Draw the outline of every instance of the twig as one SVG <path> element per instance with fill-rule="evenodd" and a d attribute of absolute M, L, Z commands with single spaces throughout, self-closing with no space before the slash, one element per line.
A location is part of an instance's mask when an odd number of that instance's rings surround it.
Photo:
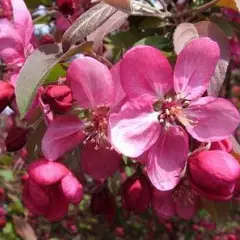
<path fill-rule="evenodd" d="M 44 14 L 39 16 L 33 20 L 33 24 L 35 24 L 39 21 L 40 21 L 46 17 L 49 16 L 55 15 L 57 11 L 55 10 L 51 10 L 49 11 Z"/>

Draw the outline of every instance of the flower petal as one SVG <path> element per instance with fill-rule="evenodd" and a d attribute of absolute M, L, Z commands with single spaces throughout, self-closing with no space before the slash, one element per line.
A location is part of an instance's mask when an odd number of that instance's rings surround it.
<path fill-rule="evenodd" d="M 191 103 L 188 107 L 183 110 L 182 114 L 179 119 L 185 126 L 188 132 L 196 139 L 201 142 L 208 141 L 217 141 L 222 140 L 230 136 L 234 131 L 237 127 L 240 121 L 239 111 L 228 101 L 222 98 L 208 97 L 203 97 L 194 102 Z"/>
<path fill-rule="evenodd" d="M 189 201 L 185 202 L 181 200 L 183 199 L 177 198 L 175 202 L 176 207 L 176 211 L 179 217 L 180 217 L 186 220 L 190 220 L 191 218 L 195 216 L 198 210 L 198 200 L 197 198 L 195 203 Z"/>
<path fill-rule="evenodd" d="M 0 57 L 6 64 L 10 65 L 16 63 L 23 62 L 24 56 L 24 47 L 23 42 L 21 38 L 10 22 L 6 19 L 0 19 L 0 30 L 1 28 L 0 35 Z"/>
<path fill-rule="evenodd" d="M 126 99 L 126 95 L 122 87 L 122 84 L 120 78 L 120 63 L 122 62 L 119 62 L 113 66 L 110 71 L 111 73 L 115 88 L 116 89 L 117 89 L 113 106 L 111 108 L 112 111 L 116 109 L 123 103 L 124 99 Z"/>
<path fill-rule="evenodd" d="M 143 99 L 139 99 L 139 101 L 130 102 L 130 101 L 123 105 L 122 109 L 119 113 L 111 114 L 110 117 L 109 122 L 110 140 L 113 146 L 118 152 L 130 157 L 137 157 L 141 155 L 153 145 L 157 139 L 160 133 L 161 127 L 159 123 L 157 117 L 157 113 L 153 109 L 151 104 Z"/>
<path fill-rule="evenodd" d="M 131 99 L 141 96 L 147 97 L 151 99 L 159 99 L 163 98 L 164 94 L 169 91 L 173 84 L 172 75 L 172 69 L 168 61 L 164 55 L 158 50 L 152 47 L 148 46 L 139 46 L 133 48 L 126 53 L 121 61 L 120 72 L 121 79 L 124 91 L 126 92 L 127 96 Z"/>
<path fill-rule="evenodd" d="M 54 119 L 49 126 L 42 140 L 42 148 L 43 154 L 47 159 L 51 160 L 55 160 L 63 155 L 67 152 L 72 149 L 83 141 L 85 137 L 84 132 L 83 134 L 84 124 L 75 116 L 66 115 L 64 116 L 60 116 Z"/>
<path fill-rule="evenodd" d="M 43 215 L 48 207 L 49 203 L 49 199 L 45 191 L 44 192 L 44 188 L 37 184 L 32 180 L 29 177 L 24 184 L 23 199 L 24 203 L 31 213 L 35 215 Z"/>
<path fill-rule="evenodd" d="M 153 194 L 152 206 L 156 213 L 159 217 L 164 219 L 168 219 L 172 217 L 176 214 L 175 205 L 175 204 L 172 197 L 172 191 L 159 191 L 156 189 L 154 189 Z"/>
<path fill-rule="evenodd" d="M 188 151 L 188 136 L 181 127 L 169 126 L 168 130 L 164 130 L 159 138 L 154 145 L 148 152 L 148 159 L 147 172 L 150 180 L 154 186 L 157 190 L 165 191 L 173 189 L 181 179 L 181 175 L 183 171 L 186 164 L 187 157 Z"/>
<path fill-rule="evenodd" d="M 69 202 L 75 204 L 77 204 L 82 200 L 83 196 L 83 188 L 81 184 L 79 182 L 72 174 L 68 174 L 62 179 L 61 184 L 62 190 L 64 195 L 68 201 Z"/>
<path fill-rule="evenodd" d="M 69 204 L 66 199 L 60 186 L 59 185 L 55 185 L 51 187 L 50 192 L 50 203 L 47 211 L 46 212 L 45 216 L 48 220 L 52 222 L 61 220 L 67 213 Z"/>
<path fill-rule="evenodd" d="M 56 183 L 66 176 L 69 172 L 69 171 L 63 164 L 56 162 L 52 162 L 47 160 L 43 158 L 43 159 L 38 160 L 33 162 L 29 165 L 28 172 L 30 178 L 38 184 L 43 185 L 51 185 Z"/>
<path fill-rule="evenodd" d="M 218 44 L 206 37 L 192 40 L 180 53 L 177 59 L 174 72 L 174 89 L 177 94 L 180 94 L 181 97 L 191 100 L 197 98 L 203 94 L 206 90 L 209 85 L 211 78 L 212 77 L 216 67 L 216 65 L 220 57 L 220 52 Z"/>
<path fill-rule="evenodd" d="M 104 148 L 100 148 L 99 150 L 94 150 L 95 144 L 89 143 L 84 146 L 84 147 L 82 151 L 81 160 L 81 165 L 85 173 L 89 174 L 92 177 L 96 180 L 100 181 L 105 179 L 114 174 L 120 167 L 121 159 L 121 155 L 117 153 L 117 152 L 113 150 L 109 150 Z"/>
<path fill-rule="evenodd" d="M 21 37 L 24 43 L 25 48 L 27 48 L 30 41 L 32 37 L 33 33 L 33 24 L 32 20 L 31 15 L 24 1 L 22 0 L 11 0 L 13 9 L 14 26 L 18 33 Z"/>
<path fill-rule="evenodd" d="M 77 100 L 80 106 L 84 108 L 94 108 L 98 106 L 110 105 L 114 102 L 115 96 L 115 88 L 110 71 L 108 69 L 105 65 L 94 59 L 89 57 L 79 57 L 72 62 L 69 67 L 67 73 L 67 79 L 70 83 L 71 88 L 73 93 L 73 97 Z"/>

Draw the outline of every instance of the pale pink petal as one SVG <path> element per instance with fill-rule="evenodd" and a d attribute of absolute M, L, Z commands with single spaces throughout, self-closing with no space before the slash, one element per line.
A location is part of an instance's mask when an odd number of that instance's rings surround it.
<path fill-rule="evenodd" d="M 69 203 L 67 201 L 60 186 L 59 185 L 55 185 L 51 187 L 50 192 L 50 196 L 49 200 L 50 202 L 49 207 L 45 215 L 46 218 L 50 221 L 58 221 L 60 220 L 67 214 L 68 210 Z"/>
<path fill-rule="evenodd" d="M 99 150 L 94 150 L 95 144 L 91 143 L 87 143 L 84 147 L 82 151 L 81 158 L 81 165 L 85 173 L 86 173 L 96 180 L 100 181 L 105 179 L 114 174 L 120 167 L 121 160 L 122 156 L 115 151 L 104 148 L 100 148 Z"/>
<path fill-rule="evenodd" d="M 167 130 L 162 131 L 161 135 L 154 145 L 148 152 L 148 159 L 147 172 L 150 180 L 154 187 L 161 191 L 165 191 L 173 189 L 181 179 L 181 175 L 185 167 L 187 159 L 188 149 L 188 136 L 181 127 L 170 126 Z"/>
<path fill-rule="evenodd" d="M 43 185 L 51 185 L 57 183 L 69 173 L 69 171 L 63 164 L 56 162 L 52 162 L 47 160 L 43 158 L 43 159 L 38 160 L 33 162 L 29 165 L 28 172 L 30 178 L 38 184 Z"/>
<path fill-rule="evenodd" d="M 61 184 L 62 189 L 63 193 L 66 198 L 68 202 L 72 203 L 77 204 L 82 200 L 83 196 L 83 188 L 81 184 L 79 182 L 72 174 L 68 174 L 62 179 Z"/>
<path fill-rule="evenodd" d="M 122 87 L 122 84 L 120 78 L 120 63 L 122 62 L 119 62 L 113 66 L 110 71 L 111 73 L 115 88 L 117 90 L 115 95 L 115 99 L 113 105 L 111 107 L 111 111 L 113 111 L 119 108 L 126 98 L 126 95 Z"/>
<path fill-rule="evenodd" d="M 168 219 L 172 217 L 176 214 L 175 205 L 175 204 L 172 197 L 172 191 L 159 191 L 156 189 L 154 189 L 153 194 L 152 206 L 156 213 L 159 217 L 164 219 Z"/>
<path fill-rule="evenodd" d="M 206 90 L 209 85 L 212 76 L 214 72 L 218 61 L 220 56 L 220 52 L 218 44 L 208 38 L 204 37 L 205 38 L 201 38 L 193 40 L 181 51 L 177 59 L 174 72 L 174 91 L 182 97 L 190 100 L 195 99 L 202 95 Z"/>
<path fill-rule="evenodd" d="M 197 198 L 196 202 L 189 202 L 191 201 L 184 202 L 179 196 L 175 201 L 176 211 L 178 216 L 186 220 L 190 220 L 191 218 L 195 216 L 198 211 L 198 200 Z"/>
<path fill-rule="evenodd" d="M 208 97 L 203 97 L 194 102 L 191 103 L 187 108 L 183 109 L 182 113 L 179 117 L 179 119 L 186 128 L 189 133 L 196 139 L 201 142 L 208 141 L 218 141 L 226 138 L 230 136 L 235 130 L 240 122 L 240 118 L 238 110 L 234 107 L 232 103 L 222 98 Z"/>
<path fill-rule="evenodd" d="M 45 157 L 50 160 L 56 160 L 67 152 L 75 147 L 83 141 L 85 137 L 85 134 L 83 133 L 84 127 L 85 129 L 84 125 L 77 116 L 66 115 L 64 116 L 60 116 L 54 119 L 49 126 L 42 140 L 42 151 Z"/>
<path fill-rule="evenodd" d="M 128 102 L 123 106 L 121 111 L 118 113 L 111 114 L 109 120 L 109 128 L 110 140 L 112 144 L 116 151 L 130 157 L 137 157 L 141 155 L 153 145 L 157 139 L 161 131 L 161 127 L 158 121 L 157 117 L 157 113 L 152 109 L 152 104 L 148 102 L 143 99 L 138 99 L 140 101 Z"/>
<path fill-rule="evenodd" d="M 33 33 L 33 24 L 32 20 L 31 15 L 24 1 L 22 0 L 11 0 L 13 9 L 14 26 L 17 31 L 21 37 L 24 43 L 25 48 L 27 48 L 30 41 L 32 37 Z"/>
<path fill-rule="evenodd" d="M 49 203 L 49 199 L 45 191 L 44 192 L 44 188 L 37 184 L 32 180 L 29 178 L 28 178 L 25 183 L 24 186 L 23 197 L 23 201 L 25 205 L 29 210 L 32 214 L 37 215 L 43 215 L 46 211 L 48 207 Z"/>
<path fill-rule="evenodd" d="M 21 38 L 10 22 L 6 19 L 0 19 L 0 59 L 1 59 L 8 65 L 12 65 L 18 63 L 20 63 L 24 61 L 24 47 L 23 42 Z"/>
<path fill-rule="evenodd" d="M 72 62 L 69 67 L 67 73 L 67 79 L 69 82 L 73 93 L 73 97 L 79 102 L 80 107 L 87 108 L 94 108 L 98 106 L 108 105 L 108 106 L 114 103 L 115 97 L 115 86 L 113 82 L 111 74 L 109 70 L 105 65 L 98 61 L 90 57 L 79 57 Z"/>
<path fill-rule="evenodd" d="M 152 47 L 148 46 L 139 46 L 133 48 L 126 53 L 121 61 L 120 72 L 121 79 L 124 91 L 125 91 L 128 97 L 132 99 L 141 96 L 147 97 L 151 99 L 162 99 L 165 94 L 172 88 L 173 82 L 173 78 L 172 69 L 168 61 L 164 55 L 158 50 Z"/>

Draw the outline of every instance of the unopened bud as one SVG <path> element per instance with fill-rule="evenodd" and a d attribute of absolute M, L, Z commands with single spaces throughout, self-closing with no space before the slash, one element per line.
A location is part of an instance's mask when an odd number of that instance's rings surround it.
<path fill-rule="evenodd" d="M 139 175 L 135 175 L 127 179 L 123 184 L 121 188 L 121 194 L 123 206 L 126 210 L 131 211 L 136 214 L 138 214 L 142 213 L 147 210 L 150 204 L 152 197 L 152 190 L 150 184 L 148 180 L 143 174 Z"/>
<path fill-rule="evenodd" d="M 29 129 L 27 129 L 19 127 L 14 127 L 9 130 L 8 135 L 5 141 L 5 144 L 8 152 L 14 152 L 20 150 L 25 144 L 26 143 L 29 131 Z"/>
<path fill-rule="evenodd" d="M 14 88 L 10 83 L 2 81 L 0 81 L 0 113 L 10 104 L 14 97 Z"/>
<path fill-rule="evenodd" d="M 75 11 L 74 0 L 57 0 L 57 6 L 60 12 L 65 16 L 73 15 Z"/>
<path fill-rule="evenodd" d="M 55 113 L 59 114 L 64 113 L 70 110 L 71 109 L 73 100 L 71 90 L 67 85 L 49 85 L 45 90 L 42 96 L 42 99 L 44 103 L 49 105 L 51 110 Z"/>

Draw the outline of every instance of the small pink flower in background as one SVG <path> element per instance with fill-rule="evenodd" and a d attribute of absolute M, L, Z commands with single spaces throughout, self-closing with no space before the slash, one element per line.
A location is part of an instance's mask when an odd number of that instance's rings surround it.
<path fill-rule="evenodd" d="M 159 217 L 164 219 L 168 219 L 176 215 L 182 218 L 187 220 L 192 218 L 197 212 L 199 207 L 199 197 L 191 188 L 187 180 L 182 180 L 184 181 L 180 182 L 176 188 L 172 190 L 168 191 L 160 191 L 156 189 L 154 189 L 153 194 L 152 206 L 155 212 Z"/>
<path fill-rule="evenodd" d="M 10 20 L 12 19 L 13 11 L 12 7 L 11 0 L 1 0 L 0 5 L 0 18 L 6 18 Z"/>
<path fill-rule="evenodd" d="M 68 211 L 68 207 L 70 203 L 74 204 L 78 204 L 82 200 L 83 196 L 83 187 L 75 177 L 65 166 L 60 163 L 52 162 L 45 159 L 40 159 L 30 164 L 28 170 L 28 177 L 25 182 L 23 195 L 23 199 L 26 206 L 32 214 L 38 216 L 42 215 L 50 221 L 57 221 L 61 219 L 66 215 Z"/>
<path fill-rule="evenodd" d="M 232 37 L 229 41 L 230 45 L 230 49 L 231 59 L 233 60 L 233 64 L 235 64 L 237 68 L 240 63 L 240 42 L 237 36 Z"/>
<path fill-rule="evenodd" d="M 122 184 L 121 189 L 121 195 L 123 204 L 123 208 L 136 214 L 140 214 L 144 212 L 148 209 L 151 202 L 152 196 L 152 188 L 148 179 L 142 174 L 137 174 L 130 177 Z"/>
<path fill-rule="evenodd" d="M 224 13 L 228 19 L 228 20 L 233 22 L 240 23 L 240 15 L 238 11 L 228 8 L 223 8 L 222 11 Z"/>
<path fill-rule="evenodd" d="M 237 180 L 240 176 L 240 165 L 236 159 L 230 154 L 226 152 L 218 150 L 214 150 L 212 151 L 204 151 L 196 153 L 191 156 L 188 161 L 188 167 L 189 177 L 191 184 L 192 188 L 201 196 L 210 200 L 224 201 L 228 200 L 232 198 Z"/>
<path fill-rule="evenodd" d="M 111 145 L 108 139 L 108 119 L 111 112 L 117 110 L 119 105 L 123 100 L 125 96 L 120 84 L 118 73 L 118 65 L 114 66 L 110 71 L 106 66 L 94 59 L 89 57 L 80 57 L 71 63 L 67 72 L 67 80 L 73 93 L 73 97 L 81 108 L 81 120 L 76 116 L 71 115 L 59 116 L 50 124 L 42 140 L 42 150 L 45 157 L 50 160 L 55 160 L 70 150 L 84 142 L 84 146 L 81 151 L 81 165 L 84 171 L 95 179 L 100 181 L 115 173 L 119 169 L 121 160 L 121 155 L 111 149 Z"/>
<path fill-rule="evenodd" d="M 11 0 L 12 5 L 13 9 L 13 24 L 7 19 L 0 19 L 0 57 L 6 64 L 8 68 L 12 84 L 15 86 L 18 74 L 26 59 L 30 53 L 33 49 L 31 42 L 32 37 L 33 33 L 33 24 L 31 16 L 23 0 Z"/>
<path fill-rule="evenodd" d="M 144 158 L 147 165 L 147 173 L 153 185 L 159 190 L 165 191 L 173 189 L 177 184 L 181 178 L 186 164 L 187 156 L 189 149 L 187 131 L 192 137 L 201 142 L 210 141 L 218 141 L 226 138 L 230 136 L 239 124 L 239 114 L 236 108 L 228 101 L 222 98 L 210 97 L 201 97 L 204 93 L 209 85 L 210 80 L 214 72 L 219 56 L 219 48 L 217 43 L 207 38 L 201 38 L 192 41 L 185 47 L 179 55 L 173 72 L 169 63 L 163 54 L 158 50 L 149 46 L 140 46 L 133 48 L 126 53 L 121 61 L 120 68 L 120 75 L 123 88 L 129 100 L 118 113 L 110 115 L 109 125 L 110 137 L 112 145 L 117 151 L 127 156 L 134 158 Z M 206 51 L 201 51 L 203 46 Z M 185 131 L 182 126 L 187 130 Z"/>

